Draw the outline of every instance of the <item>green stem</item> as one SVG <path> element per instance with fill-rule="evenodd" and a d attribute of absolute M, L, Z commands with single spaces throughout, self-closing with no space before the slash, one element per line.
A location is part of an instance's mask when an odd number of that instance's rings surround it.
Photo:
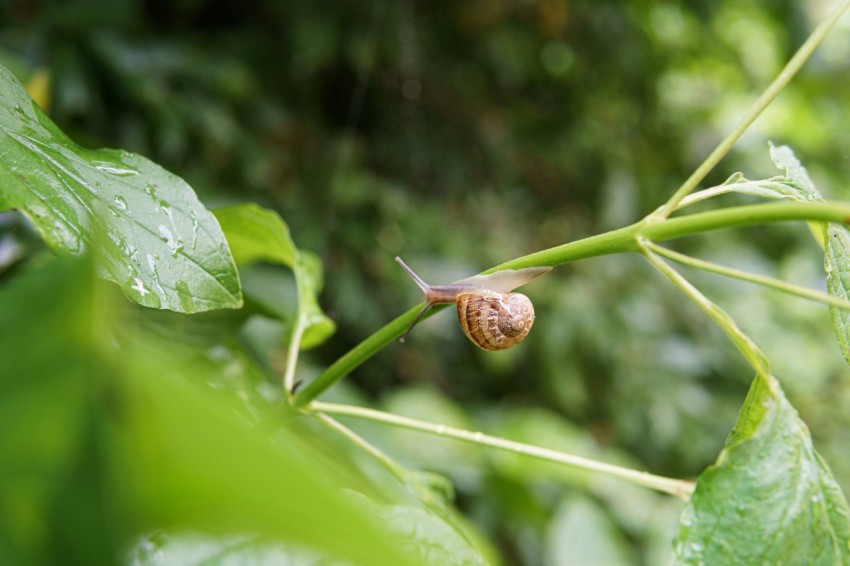
<path fill-rule="evenodd" d="M 758 347 L 737 325 L 733 318 L 717 305 L 711 301 L 685 278 L 669 265 L 658 255 L 651 250 L 648 242 L 642 242 L 642 250 L 648 261 L 688 297 L 693 301 L 722 329 L 751 365 L 759 376 L 766 379 L 770 374 L 770 365 L 765 355 Z"/>
<path fill-rule="evenodd" d="M 314 399 L 334 383 L 348 374 L 390 343 L 400 338 L 409 327 L 424 305 L 420 304 L 401 315 L 371 335 L 337 360 L 296 395 L 294 402 L 295 407 L 302 407 Z M 490 269 L 486 273 L 508 268 L 518 269 L 525 267 L 555 265 L 584 258 L 626 251 L 637 251 L 634 243 L 637 229 L 640 225 L 636 224 L 622 229 L 590 237 L 529 255 Z M 422 320 L 442 310 L 446 305 L 437 305 Z"/>
<path fill-rule="evenodd" d="M 658 242 L 715 230 L 795 220 L 835 222 L 842 224 L 850 224 L 850 204 L 845 203 L 775 202 L 724 208 L 712 211 L 647 222 L 640 228 L 639 235 L 647 239 Z"/>
<path fill-rule="evenodd" d="M 480 432 L 474 432 L 426 422 L 370 409 L 353 406 L 318 402 L 313 402 L 310 408 L 321 412 L 348 416 L 380 422 L 394 426 L 432 434 L 527 456 L 621 479 L 682 498 L 687 500 L 694 490 L 694 484 L 688 481 L 658 476 L 592 460 L 540 447 L 490 436 Z"/>
<path fill-rule="evenodd" d="M 667 249 L 648 241 L 644 245 L 651 251 L 678 263 L 697 269 L 740 280 L 760 285 L 803 298 L 826 304 L 844 310 L 850 311 L 850 302 L 816 291 L 767 276 L 762 276 L 699 259 Z"/>
<path fill-rule="evenodd" d="M 524 256 L 488 269 L 485 273 L 506 269 L 515 269 L 534 266 L 555 266 L 581 259 L 630 251 L 640 251 L 637 242 L 640 237 L 654 241 L 663 241 L 719 229 L 793 220 L 808 220 L 844 223 L 850 222 L 850 205 L 835 203 L 816 203 L 782 202 L 758 204 L 734 207 L 649 222 L 645 220 L 626 227 Z M 296 395 L 293 402 L 296 407 L 304 407 L 337 381 L 350 373 L 390 343 L 402 336 L 419 312 L 422 305 L 418 305 L 398 317 L 371 335 L 337 360 Z M 435 307 L 428 316 L 441 309 Z"/>
<path fill-rule="evenodd" d="M 422 305 L 419 305 L 401 315 L 374 333 L 338 359 L 314 380 L 298 392 L 294 399 L 294 404 L 296 408 L 305 406 L 337 381 L 350 373 L 386 346 L 402 336 L 419 312 Z M 425 317 L 429 316 L 440 308 L 434 307 Z"/>
<path fill-rule="evenodd" d="M 328 427 L 345 437 L 370 455 L 384 467 L 387 471 L 401 482 L 405 484 L 407 480 L 404 468 L 375 446 L 364 439 L 359 435 L 333 418 L 321 412 L 316 412 L 315 416 Z"/>
<path fill-rule="evenodd" d="M 528 267 L 547 266 L 555 266 L 582 259 L 617 253 L 638 251 L 634 241 L 643 222 L 639 222 L 629 226 L 537 252 L 508 261 L 488 269 L 482 273 L 491 273 L 507 269 L 520 269 Z"/>
<path fill-rule="evenodd" d="M 306 326 L 303 315 L 301 316 L 299 306 L 299 312 L 296 317 L 296 323 L 291 335 L 287 353 L 286 368 L 284 374 L 283 383 L 284 393 L 288 402 L 291 404 L 292 400 L 292 391 L 294 387 L 296 366 L 300 350 L 300 343 Z"/>
<path fill-rule="evenodd" d="M 679 210 L 702 201 L 719 196 L 740 191 L 749 187 L 760 188 L 770 188 L 774 187 L 778 189 L 787 188 L 787 184 L 782 182 L 767 179 L 756 181 L 747 181 L 708 188 L 689 195 L 681 200 L 677 208 Z"/>
<path fill-rule="evenodd" d="M 805 63 L 850 6 L 850 0 L 844 0 L 814 31 L 797 51 L 770 85 L 761 95 L 730 134 L 722 141 L 664 205 L 654 214 L 661 218 L 665 218 L 678 208 L 681 201 L 695 189 L 698 185 L 729 151 L 743 134 L 787 85 Z"/>

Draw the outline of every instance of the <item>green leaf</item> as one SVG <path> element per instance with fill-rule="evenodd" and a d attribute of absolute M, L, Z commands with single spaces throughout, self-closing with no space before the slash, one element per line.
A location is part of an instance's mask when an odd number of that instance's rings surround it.
<path fill-rule="evenodd" d="M 844 226 L 832 223 L 827 226 L 824 263 L 827 276 L 827 288 L 829 295 L 846 300 L 850 300 L 850 231 Z M 845 359 L 850 363 L 850 312 L 830 306 L 830 313 L 833 330 Z"/>
<path fill-rule="evenodd" d="M 105 149 L 89 150 L 75 145 L 29 97 L 23 87 L 4 67 L 0 68 L 0 209 L 19 209 L 53 250 L 79 255 L 91 248 L 96 237 L 97 266 L 103 276 L 119 284 L 128 298 L 142 305 L 190 313 L 222 308 L 238 308 L 242 303 L 238 274 L 218 223 L 183 180 L 144 158 L 129 152 Z"/>
<path fill-rule="evenodd" d="M 600 565 L 613 566 L 635 564 L 635 558 L 630 556 L 628 542 L 614 523 L 593 500 L 582 496 L 574 496 L 565 499 L 560 505 L 550 526 L 547 538 L 547 564 L 568 565 Z"/>
<path fill-rule="evenodd" d="M 806 170 L 789 146 L 774 146 L 771 142 L 769 149 L 771 159 L 778 168 L 784 171 L 789 186 L 797 190 L 791 198 L 804 201 L 816 201 L 820 202 L 824 201 L 823 197 L 814 185 Z"/>
<path fill-rule="evenodd" d="M 335 332 L 335 323 L 328 317 L 324 313 L 319 306 L 317 296 L 321 291 L 323 283 L 323 274 L 321 260 L 311 253 L 300 250 L 295 269 L 295 273 L 299 300 L 298 313 L 299 319 L 298 324 L 304 328 L 300 346 L 302 350 L 320 345 Z"/>
<path fill-rule="evenodd" d="M 735 427 L 717 461 L 699 477 L 695 492 L 683 513 L 675 541 L 674 556 L 677 564 L 850 564 L 850 507 L 827 465 L 814 448 L 807 428 L 785 397 L 777 381 L 772 378 L 754 380 Z"/>
<path fill-rule="evenodd" d="M 775 165 L 784 172 L 784 176 L 735 188 L 736 191 L 771 198 L 784 198 L 800 201 L 824 202 L 824 198 L 816 188 L 808 173 L 789 146 L 774 146 L 770 144 L 770 156 Z M 816 240 L 824 249 L 824 264 L 827 277 L 827 291 L 832 296 L 847 301 L 850 297 L 850 231 L 843 225 L 832 223 L 827 224 L 810 222 L 809 227 Z M 834 332 L 845 359 L 850 363 L 850 312 L 830 305 L 830 314 Z M 726 183 L 731 183 L 738 179 L 734 174 Z"/>
<path fill-rule="evenodd" d="M 811 228 L 816 238 L 824 247 L 824 264 L 827 277 L 827 290 L 831 296 L 845 300 L 850 299 L 850 233 L 844 225 L 832 223 Z M 794 186 L 799 188 L 803 196 L 800 200 L 819 201 L 824 200 L 815 187 L 805 168 L 801 164 L 789 147 L 785 146 L 775 147 L 771 146 L 771 157 L 776 165 L 783 170 Z M 833 329 L 845 359 L 850 363 L 850 312 L 830 305 L 830 312 Z"/>
<path fill-rule="evenodd" d="M 293 269 L 296 281 L 298 295 L 297 314 L 293 318 L 302 331 L 300 349 L 306 349 L 321 344 L 335 332 L 335 323 L 323 313 L 319 305 L 317 296 L 321 291 L 323 283 L 322 265 L 318 257 L 304 250 L 298 250 L 293 242 L 287 225 L 277 212 L 262 208 L 254 204 L 240 204 L 216 210 L 215 214 L 221 223 L 237 262 L 241 266 L 260 261 L 279 263 Z"/>
<path fill-rule="evenodd" d="M 266 261 L 281 264 L 293 268 L 298 251 L 291 239 L 288 227 L 281 217 L 276 212 L 262 208 L 252 202 L 218 209 L 213 212 L 227 237 L 233 257 L 239 266 L 259 261 Z"/>
<path fill-rule="evenodd" d="M 239 396 L 203 385 L 210 367 L 142 333 L 118 349 L 108 337 L 108 322 L 95 315 L 115 312 L 101 301 L 89 263 L 55 260 L 20 279 L 0 295 L 0 328 L 19 329 L 0 342 L 0 419 L 5 431 L 0 437 L 0 556 L 14 564 L 70 563 L 81 564 L 113 563 L 130 542 L 154 529 L 227 535 L 256 535 L 289 542 L 355 564 L 374 564 L 375 555 L 390 564 L 423 564 L 421 560 L 387 535 L 387 527 L 362 506 L 378 492 L 344 465 L 344 461 L 308 449 L 316 443 L 294 415 L 283 415 L 279 409 L 247 412 Z"/>
<path fill-rule="evenodd" d="M 407 505 L 380 505 L 363 498 L 363 506 L 384 523 L 389 533 L 389 538 L 406 549 L 427 564 L 462 566 L 485 566 L 487 562 L 473 541 L 468 538 L 465 533 L 429 509 Z"/>
<path fill-rule="evenodd" d="M 51 557 L 50 539 L 61 531 L 49 510 L 52 506 L 57 514 L 62 511 L 56 503 L 58 489 L 72 477 L 76 458 L 81 453 L 90 395 L 89 383 L 97 370 L 91 357 L 92 301 L 90 267 L 61 260 L 45 269 L 23 275 L 0 293 L 0 328 L 4 336 L 0 340 L 0 418 L 5 432 L 0 437 L 0 556 L 9 564 L 46 564 L 58 561 L 58 556 Z M 70 546 L 88 545 L 87 555 L 90 563 L 108 563 L 110 550 L 117 551 L 107 538 L 97 548 L 87 536 L 79 535 L 67 541 Z M 98 526 L 89 522 L 91 514 L 80 508 L 76 516 L 80 531 L 99 531 Z M 77 485 L 67 496 L 88 491 Z M 64 558 L 67 563 L 73 554 L 66 545 Z"/>
<path fill-rule="evenodd" d="M 302 566 L 323 564 L 327 563 L 327 557 L 302 546 L 271 540 L 267 537 L 239 535 L 217 537 L 195 533 L 167 533 L 160 530 L 140 538 L 127 554 L 127 559 L 123 563 L 138 566 L 156 566 L 169 565 L 192 566 L 207 566 L 247 564 L 285 566 Z"/>
<path fill-rule="evenodd" d="M 722 186 L 727 186 L 734 192 L 756 196 L 764 198 L 824 202 L 823 198 L 814 186 L 805 169 L 797 158 L 789 146 L 774 146 L 771 142 L 769 149 L 771 159 L 776 166 L 783 171 L 784 175 L 756 181 L 747 180 L 741 172 L 735 173 L 724 182 Z"/>

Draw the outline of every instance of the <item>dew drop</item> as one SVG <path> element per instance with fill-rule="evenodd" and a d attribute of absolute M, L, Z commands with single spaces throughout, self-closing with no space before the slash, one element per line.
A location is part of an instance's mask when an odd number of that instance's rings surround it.
<path fill-rule="evenodd" d="M 174 236 L 169 228 L 163 225 L 159 225 L 158 229 L 162 240 L 163 240 L 170 249 L 172 257 L 177 255 L 182 250 L 183 246 Z"/>
<path fill-rule="evenodd" d="M 99 161 L 92 161 L 93 165 L 100 171 L 121 177 L 138 176 L 140 171 L 124 167 L 120 167 L 111 162 Z"/>
<path fill-rule="evenodd" d="M 125 198 L 117 194 L 113 202 L 116 208 L 122 211 L 127 211 L 128 207 L 127 203 Z"/>
<path fill-rule="evenodd" d="M 151 197 L 151 199 L 155 201 L 156 202 L 158 201 L 155 186 L 149 183 L 145 185 L 144 190 L 147 195 Z"/>
<path fill-rule="evenodd" d="M 192 210 L 191 214 L 192 222 L 192 231 L 193 229 L 192 237 L 192 241 L 191 246 L 193 250 L 195 249 L 199 227 L 198 216 L 196 211 Z"/>
<path fill-rule="evenodd" d="M 160 282 L 158 273 L 156 268 L 155 259 L 160 259 L 155 255 L 147 254 L 147 262 L 152 274 L 154 283 L 156 287 L 156 291 L 155 295 L 160 296 L 166 299 L 167 296 Z"/>
<path fill-rule="evenodd" d="M 139 296 L 143 297 L 151 292 L 144 286 L 144 283 L 139 277 L 133 278 L 134 282 L 130 289 L 137 291 L 141 295 Z"/>

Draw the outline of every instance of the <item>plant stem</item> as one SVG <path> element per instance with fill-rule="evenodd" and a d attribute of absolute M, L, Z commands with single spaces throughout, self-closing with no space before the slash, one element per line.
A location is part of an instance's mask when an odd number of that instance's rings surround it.
<path fill-rule="evenodd" d="M 679 253 L 648 241 L 644 243 L 648 249 L 657 254 L 687 266 L 724 276 L 760 285 L 803 298 L 833 306 L 840 309 L 850 311 L 850 302 L 831 296 L 827 294 L 796 285 L 771 277 L 758 275 L 699 259 Z"/>
<path fill-rule="evenodd" d="M 375 332 L 352 349 L 338 359 L 315 379 L 297 393 L 294 399 L 294 404 L 296 408 L 305 406 L 334 383 L 350 373 L 386 346 L 403 335 L 412 321 L 421 310 L 422 305 L 418 305 L 395 319 Z M 423 317 L 423 320 L 446 306 L 438 305 Z"/>
<path fill-rule="evenodd" d="M 827 203 L 797 202 L 774 202 L 725 208 L 706 212 L 647 222 L 640 228 L 639 235 L 647 239 L 658 242 L 714 230 L 794 220 L 820 221 L 850 224 L 850 204 L 833 202 Z"/>
<path fill-rule="evenodd" d="M 681 201 L 696 188 L 707 175 L 731 149 L 740 137 L 787 85 L 805 63 L 850 6 L 850 0 L 844 0 L 811 34 L 765 91 L 760 96 L 729 135 L 722 141 L 664 205 L 654 215 L 661 218 L 665 218 L 678 208 Z"/>
<path fill-rule="evenodd" d="M 334 383 L 348 374 L 390 343 L 401 337 L 421 310 L 424 303 L 409 310 L 378 330 L 337 360 L 295 396 L 294 405 L 301 408 L 314 399 Z M 584 258 L 626 251 L 638 251 L 634 244 L 638 223 L 628 227 L 583 239 L 529 255 L 490 269 L 483 273 L 488 273 L 507 268 L 518 269 L 525 267 L 555 265 Z M 437 305 L 422 317 L 422 321 L 443 309 L 447 305 Z"/>
<path fill-rule="evenodd" d="M 642 242 L 643 252 L 648 261 L 706 313 L 726 334 L 744 356 L 760 377 L 767 378 L 770 374 L 770 365 L 765 355 L 751 339 L 739 328 L 734 320 L 722 309 L 711 301 L 686 279 L 651 250 L 648 242 Z"/>
<path fill-rule="evenodd" d="M 773 187 L 782 188 L 787 188 L 787 184 L 777 181 L 773 181 L 769 179 L 755 181 L 747 181 L 708 188 L 689 195 L 681 200 L 677 208 L 679 210 L 705 200 L 726 194 L 738 192 L 747 187 L 753 187 L 757 188 L 762 187 L 769 188 Z"/>
<path fill-rule="evenodd" d="M 842 203 L 775 202 L 727 208 L 649 222 L 645 220 L 623 228 L 527 255 L 488 269 L 485 274 L 504 269 L 517 269 L 534 266 L 554 266 L 586 258 L 630 251 L 639 251 L 637 240 L 641 237 L 654 241 L 663 241 L 719 229 L 793 220 L 809 220 L 845 223 L 850 222 L 850 205 Z M 347 375 L 390 343 L 402 336 L 421 309 L 422 303 L 401 315 L 371 335 L 337 360 L 296 395 L 293 401 L 294 407 L 304 407 L 337 381 Z M 430 316 L 442 309 L 436 307 L 425 316 Z"/>
<path fill-rule="evenodd" d="M 296 318 L 296 322 L 292 332 L 288 347 L 286 366 L 283 381 L 284 394 L 288 402 L 292 404 L 292 391 L 294 387 L 296 366 L 300 350 L 300 343 L 305 327 L 304 317 L 300 314 L 300 306 Z"/>
<path fill-rule="evenodd" d="M 486 274 L 507 269 L 520 269 L 528 267 L 547 266 L 552 267 L 577 260 L 623 252 L 634 252 L 639 250 L 635 244 L 635 239 L 643 222 L 639 222 L 619 229 L 592 236 L 540 251 L 508 261 L 490 268 L 482 273 Z"/>
<path fill-rule="evenodd" d="M 557 451 L 491 436 L 479 432 L 475 432 L 434 424 L 371 409 L 352 406 L 319 402 L 313 402 L 309 408 L 322 412 L 348 416 L 386 423 L 395 426 L 445 437 L 527 456 L 621 479 L 649 488 L 673 495 L 686 500 L 692 494 L 694 487 L 693 482 L 658 476 L 559 452 Z"/>
<path fill-rule="evenodd" d="M 406 482 L 405 472 L 404 468 L 375 446 L 364 439 L 359 435 L 333 418 L 321 412 L 316 412 L 315 415 L 319 420 L 332 429 L 345 437 L 353 443 L 369 454 L 377 461 L 391 474 L 403 483 Z"/>

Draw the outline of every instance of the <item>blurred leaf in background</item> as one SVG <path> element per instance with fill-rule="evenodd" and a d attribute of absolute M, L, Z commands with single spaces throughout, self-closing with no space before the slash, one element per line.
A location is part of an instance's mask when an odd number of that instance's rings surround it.
<path fill-rule="evenodd" d="M 227 556 L 228 536 L 247 536 L 243 551 L 263 554 L 269 544 L 285 541 L 295 552 L 347 559 L 354 563 L 369 564 L 376 556 L 395 564 L 434 564 L 440 554 L 460 557 L 459 565 L 484 563 L 476 548 L 458 529 L 412 497 L 405 485 L 391 478 L 371 479 L 309 423 L 265 404 L 261 398 L 247 399 L 205 386 L 202 376 L 213 368 L 185 355 L 185 345 L 177 350 L 142 332 L 113 334 L 108 314 L 116 306 L 99 297 L 92 264 L 82 261 L 56 260 L 23 276 L 0 297 L 0 320 L 3 329 L 20 328 L 16 336 L 4 335 L 0 360 L 1 415 L 6 431 L 0 444 L 0 554 L 15 563 L 113 563 L 122 555 L 138 555 L 157 538 L 198 546 L 180 532 L 226 535 L 214 547 Z M 172 557 L 181 553 L 166 545 L 161 551 Z"/>

